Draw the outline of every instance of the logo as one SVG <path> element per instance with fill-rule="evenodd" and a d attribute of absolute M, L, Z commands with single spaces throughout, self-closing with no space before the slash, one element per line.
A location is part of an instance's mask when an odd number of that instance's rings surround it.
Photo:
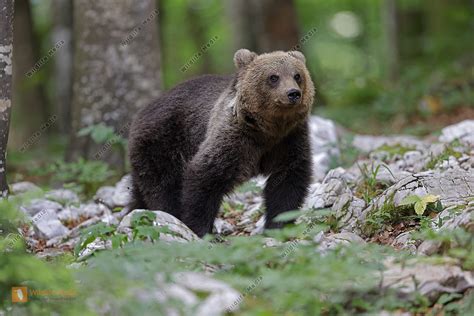
<path fill-rule="evenodd" d="M 12 302 L 15 303 L 23 303 L 28 302 L 28 294 L 27 287 L 12 287 Z"/>

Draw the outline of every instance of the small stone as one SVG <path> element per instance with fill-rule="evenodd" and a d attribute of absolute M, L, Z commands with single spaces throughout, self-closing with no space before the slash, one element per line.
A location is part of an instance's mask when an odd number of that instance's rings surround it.
<path fill-rule="evenodd" d="M 79 199 L 78 195 L 74 192 L 70 190 L 64 189 L 55 189 L 57 190 L 52 190 L 48 192 L 45 194 L 45 198 L 59 203 L 63 205 L 68 205 L 72 204 L 79 203 Z"/>
<path fill-rule="evenodd" d="M 264 231 L 265 222 L 266 222 L 265 216 L 261 216 L 259 220 L 256 222 L 255 227 L 251 232 L 250 234 L 251 236 L 258 235 L 262 234 Z"/>
<path fill-rule="evenodd" d="M 99 250 L 111 249 L 112 245 L 110 240 L 105 241 L 99 238 L 96 238 L 93 242 L 89 243 L 86 247 L 79 252 L 77 260 L 79 262 L 84 260 L 88 258 L 92 255 Z"/>
<path fill-rule="evenodd" d="M 62 209 L 62 205 L 56 202 L 51 201 L 46 199 L 34 199 L 25 205 L 21 207 L 22 212 L 23 211 L 30 216 L 33 216 L 40 212 L 45 210 L 50 211 L 57 212 L 61 210 Z"/>
<path fill-rule="evenodd" d="M 408 151 L 403 155 L 403 159 L 408 166 L 413 166 L 418 163 L 418 162 L 424 158 L 423 154 L 419 151 Z"/>
<path fill-rule="evenodd" d="M 349 192 L 348 188 L 344 181 L 339 179 L 332 178 L 326 183 L 314 183 L 310 186 L 308 195 L 304 204 L 303 209 L 308 209 L 312 208 L 316 209 L 328 207 L 333 205 L 341 195 L 345 192 Z"/>
<path fill-rule="evenodd" d="M 109 186 L 106 186 L 99 188 L 94 197 L 95 202 L 104 204 L 113 209 L 118 205 L 115 205 L 115 204 L 113 199 L 115 191 L 115 187 Z"/>
<path fill-rule="evenodd" d="M 321 235 L 316 235 L 313 241 L 319 243 L 317 250 L 323 254 L 330 250 L 334 249 L 339 245 L 348 245 L 351 243 L 360 243 L 364 244 L 365 242 L 361 237 L 354 233 L 348 232 L 342 232 L 344 233 L 339 233 L 327 236 L 322 237 Z"/>
<path fill-rule="evenodd" d="M 338 146 L 338 132 L 336 124 L 331 120 L 316 116 L 311 116 L 309 121 L 310 137 L 312 151 L 313 167 L 313 176 L 315 180 L 320 181 L 323 179 L 330 167 L 331 160 L 336 159 L 341 155 Z"/>
<path fill-rule="evenodd" d="M 435 254 L 440 250 L 442 243 L 438 241 L 430 240 L 424 240 L 419 246 L 417 250 L 417 253 L 421 255 L 431 256 L 431 255 Z"/>
<path fill-rule="evenodd" d="M 444 293 L 460 293 L 470 288 L 474 288 L 474 279 L 470 272 L 466 271 L 462 271 L 460 267 L 447 264 L 442 265 L 438 264 L 436 265 L 427 263 L 412 261 L 406 262 L 402 265 L 388 260 L 384 265 L 388 268 L 383 272 L 382 283 L 381 287 L 385 289 L 388 288 L 395 290 L 401 298 L 407 298 L 416 292 L 427 298 L 433 303 Z"/>
<path fill-rule="evenodd" d="M 442 142 L 449 143 L 457 139 L 461 142 L 469 146 L 474 146 L 474 120 L 465 120 L 463 121 L 446 127 L 442 129 L 440 138 L 438 139 Z"/>
<path fill-rule="evenodd" d="M 213 225 L 214 231 L 214 232 L 220 235 L 228 235 L 234 232 L 235 230 L 235 226 L 224 220 L 220 218 L 216 218 L 214 222 L 214 227 Z"/>
<path fill-rule="evenodd" d="M 264 247 L 274 247 L 278 246 L 282 244 L 281 242 L 274 238 L 269 237 L 265 237 L 263 240 Z"/>
<path fill-rule="evenodd" d="M 65 235 L 69 233 L 69 229 L 64 226 L 59 220 L 56 213 L 50 210 L 43 216 L 39 219 L 33 222 L 33 226 L 36 234 L 39 238 L 46 239 L 50 239 L 61 236 Z"/>
<path fill-rule="evenodd" d="M 117 183 L 114 194 L 112 198 L 113 200 L 114 206 L 125 206 L 130 202 L 131 198 L 131 177 L 130 175 L 126 175 Z"/>
<path fill-rule="evenodd" d="M 12 195 L 17 195 L 29 192 L 40 192 L 41 190 L 41 188 L 40 188 L 34 184 L 33 183 L 24 181 L 25 182 L 21 182 L 15 183 L 10 186 L 10 190 Z"/>
<path fill-rule="evenodd" d="M 185 242 L 195 240 L 201 240 L 194 232 L 178 219 L 168 213 L 160 211 L 151 211 L 156 214 L 156 218 L 154 222 L 154 226 L 164 226 L 168 228 L 172 233 L 172 235 L 167 233 L 160 233 L 160 240 L 167 241 L 176 241 Z M 134 214 L 146 211 L 147 210 L 134 210 L 123 218 L 118 227 L 116 231 L 123 233 L 131 233 L 131 220 Z"/>
<path fill-rule="evenodd" d="M 415 243 L 416 241 L 411 238 L 412 236 L 412 232 L 410 231 L 406 231 L 397 236 L 392 243 L 392 246 L 397 248 L 406 250 L 413 254 L 417 253 L 417 249 Z"/>
<path fill-rule="evenodd" d="M 210 293 L 203 302 L 199 304 L 195 315 L 204 316 L 223 315 L 228 311 L 236 311 L 242 299 L 240 293 L 225 283 L 221 281 L 213 279 L 201 273 L 193 272 L 183 272 L 179 273 L 175 273 L 173 278 L 176 284 L 198 293 Z"/>

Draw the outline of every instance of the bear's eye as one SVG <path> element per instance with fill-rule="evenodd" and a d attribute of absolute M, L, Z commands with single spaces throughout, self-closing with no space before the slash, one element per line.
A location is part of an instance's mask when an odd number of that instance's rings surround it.
<path fill-rule="evenodd" d="M 271 75 L 269 78 L 270 82 L 274 83 L 278 82 L 279 78 L 279 76 L 277 75 Z"/>
<path fill-rule="evenodd" d="M 301 81 L 301 77 L 300 74 L 296 74 L 294 75 L 294 79 L 296 82 L 300 82 Z"/>

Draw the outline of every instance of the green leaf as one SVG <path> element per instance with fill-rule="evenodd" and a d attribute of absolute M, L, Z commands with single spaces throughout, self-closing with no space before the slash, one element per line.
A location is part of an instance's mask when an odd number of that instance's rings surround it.
<path fill-rule="evenodd" d="M 274 221 L 280 222 L 284 222 L 294 220 L 296 219 L 303 214 L 301 211 L 297 210 L 293 211 L 290 211 L 280 214 L 274 218 Z"/>
<path fill-rule="evenodd" d="M 131 227 L 134 228 L 140 226 L 152 226 L 156 218 L 156 214 L 154 212 L 150 211 L 145 211 L 141 212 L 138 212 L 132 215 L 131 223 Z"/>
<path fill-rule="evenodd" d="M 439 196 L 431 195 L 427 195 L 421 198 L 424 202 L 429 203 L 433 203 L 439 200 Z"/>
<path fill-rule="evenodd" d="M 400 202 L 400 206 L 409 205 L 415 204 L 416 203 L 422 200 L 421 199 L 421 198 L 416 195 L 410 195 L 406 197 Z"/>
<path fill-rule="evenodd" d="M 417 202 L 416 202 L 414 206 L 415 212 L 415 213 L 419 215 L 423 215 L 424 211 L 426 210 L 427 204 L 425 201 L 421 200 Z"/>

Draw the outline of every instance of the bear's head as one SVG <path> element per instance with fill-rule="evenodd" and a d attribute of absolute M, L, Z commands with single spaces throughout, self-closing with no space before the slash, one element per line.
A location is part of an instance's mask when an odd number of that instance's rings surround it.
<path fill-rule="evenodd" d="M 307 117 L 312 107 L 314 95 L 314 86 L 305 64 L 305 57 L 301 52 L 297 51 L 282 52 L 278 51 L 259 55 L 246 49 L 239 49 L 234 56 L 234 62 L 237 69 L 237 81 L 236 85 L 238 101 L 237 111 L 240 117 L 249 123 L 274 134 L 286 133 L 293 125 Z"/>

